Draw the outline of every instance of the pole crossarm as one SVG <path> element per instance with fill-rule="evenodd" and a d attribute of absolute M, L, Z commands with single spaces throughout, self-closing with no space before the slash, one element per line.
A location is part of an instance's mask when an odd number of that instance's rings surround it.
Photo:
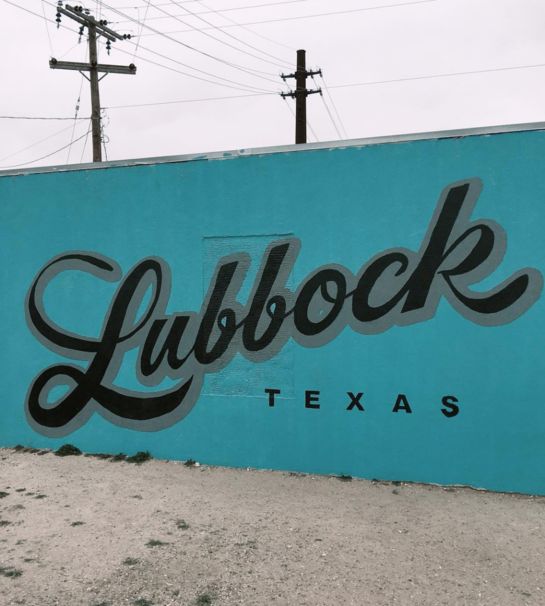
<path fill-rule="evenodd" d="M 88 63 L 78 62 L 59 61 L 53 57 L 49 62 L 50 69 L 58 69 L 82 71 L 90 71 L 95 68 L 97 72 L 123 74 L 136 75 L 136 66 L 133 64 L 126 66 L 107 64 L 100 64 L 92 65 Z"/>
<path fill-rule="evenodd" d="M 281 92 L 279 93 L 282 98 L 296 98 L 299 94 L 303 94 L 307 96 L 313 94 L 318 94 L 323 95 L 322 88 L 318 88 L 320 89 L 306 89 L 303 91 L 297 91 Z"/>
<path fill-rule="evenodd" d="M 318 75 L 322 78 L 322 71 L 323 70 L 320 69 L 316 70 L 312 70 L 306 71 L 305 69 L 305 76 L 308 77 L 312 77 Z M 300 75 L 298 74 L 300 73 L 297 72 L 290 74 L 281 74 L 280 76 L 283 81 L 286 81 L 286 79 L 291 78 L 296 78 Z"/>

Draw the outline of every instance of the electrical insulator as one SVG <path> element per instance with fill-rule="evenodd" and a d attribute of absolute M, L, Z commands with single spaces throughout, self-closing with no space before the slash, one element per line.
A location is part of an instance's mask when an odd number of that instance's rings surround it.
<path fill-rule="evenodd" d="M 79 30 L 79 35 L 78 44 L 81 43 L 82 38 L 84 31 L 84 26 L 81 26 Z"/>
<path fill-rule="evenodd" d="M 111 43 L 109 39 L 108 38 L 106 45 L 106 47 L 108 55 L 110 55 L 111 45 Z"/>
<path fill-rule="evenodd" d="M 60 26 L 61 20 L 61 14 L 62 13 L 58 12 L 56 14 L 57 30 Z"/>

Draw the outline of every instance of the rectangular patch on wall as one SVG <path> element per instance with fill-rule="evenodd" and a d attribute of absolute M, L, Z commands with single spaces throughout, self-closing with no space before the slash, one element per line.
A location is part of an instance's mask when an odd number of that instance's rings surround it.
<path fill-rule="evenodd" d="M 241 397 L 263 398 L 264 387 L 273 385 L 283 387 L 277 399 L 294 398 L 294 344 L 289 340 L 279 353 L 273 358 L 265 363 L 252 363 L 237 353 L 230 363 L 228 369 L 209 375 L 206 379 L 203 391 L 205 395 L 220 396 L 228 395 Z M 249 255 L 250 265 L 239 292 L 238 300 L 243 303 L 249 300 L 266 248 L 271 242 L 293 236 L 293 234 L 266 234 L 262 235 L 232 236 L 207 236 L 202 238 L 203 280 L 203 300 L 212 281 L 216 267 L 220 259 L 243 252 Z M 294 278 L 291 273 L 287 281 L 288 288 L 293 289 Z"/>

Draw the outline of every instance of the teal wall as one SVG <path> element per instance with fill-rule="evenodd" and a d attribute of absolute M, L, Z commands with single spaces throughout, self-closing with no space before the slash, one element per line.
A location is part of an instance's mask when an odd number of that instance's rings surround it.
<path fill-rule="evenodd" d="M 395 247 L 419 250 L 443 189 L 452 183 L 478 177 L 484 185 L 471 220 L 489 219 L 503 227 L 507 236 L 507 251 L 497 270 L 472 288 L 483 292 L 528 266 L 545 273 L 545 132 L 532 132 L 283 153 L 243 157 L 0 178 L 1 281 L 0 316 L 2 320 L 0 444 L 55 448 L 68 441 L 87 451 L 113 452 L 147 450 L 160 459 L 193 459 L 209 464 L 280 469 L 395 480 L 465 484 L 489 489 L 545 494 L 545 367 L 542 356 L 545 331 L 545 304 L 541 297 L 513 322 L 487 327 L 462 316 L 444 297 L 430 319 L 366 336 L 347 327 L 330 342 L 319 347 L 303 347 L 291 339 L 275 357 L 256 364 L 239 355 L 217 374 L 205 374 L 202 392 L 188 416 L 159 432 L 117 426 L 96 411 L 86 423 L 68 435 L 52 438 L 32 428 L 24 409 L 30 383 L 48 366 L 64 362 L 84 367 L 88 364 L 54 353 L 36 339 L 25 321 L 25 298 L 39 270 L 51 259 L 67 251 L 93 251 L 116 261 L 124 272 L 146 257 L 162 257 L 171 268 L 173 281 L 167 311 L 199 311 L 220 256 L 247 251 L 253 261 L 237 299 L 245 303 L 268 243 L 292 236 L 301 240 L 301 249 L 286 285 L 294 291 L 310 272 L 325 264 L 340 264 L 355 274 L 376 254 Z M 81 271 L 60 273 L 45 291 L 45 308 L 51 319 L 70 332 L 97 337 L 116 286 Z M 114 385 L 149 392 L 136 380 L 137 351 L 127 352 Z M 441 397 L 455 395 L 460 412 L 450 419 L 442 413 Z M 348 410 L 348 392 L 363 392 L 364 411 Z M 320 390 L 320 409 L 305 408 L 305 390 Z M 413 413 L 391 411 L 399 393 L 406 394 Z M 277 388 L 283 391 L 272 408 L 263 389 Z"/>

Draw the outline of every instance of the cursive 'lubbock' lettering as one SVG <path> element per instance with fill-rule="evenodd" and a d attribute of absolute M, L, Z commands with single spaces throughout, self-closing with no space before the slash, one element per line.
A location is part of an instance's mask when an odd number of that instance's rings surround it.
<path fill-rule="evenodd" d="M 469 288 L 496 270 L 505 253 L 506 237 L 500 225 L 488 220 L 469 220 L 482 187 L 479 180 L 473 179 L 451 185 L 444 190 L 419 252 L 398 248 L 377 254 L 355 274 L 338 264 L 323 266 L 311 273 L 294 293 L 285 286 L 301 244 L 295 237 L 271 243 L 265 254 L 251 293 L 245 306 L 236 299 L 250 263 L 249 255 L 241 253 L 220 259 L 200 312 L 166 313 L 170 292 L 170 269 L 162 259 L 148 258 L 135 265 L 124 277 L 117 263 L 97 254 L 75 252 L 61 255 L 48 262 L 38 274 L 29 291 L 26 306 L 27 323 L 34 334 L 47 347 L 69 359 L 86 361 L 86 365 L 56 364 L 42 371 L 29 388 L 26 406 L 30 422 L 38 431 L 51 436 L 64 435 L 83 425 L 95 410 L 111 421 L 124 426 L 149 431 L 168 427 L 188 414 L 199 397 L 204 375 L 222 369 L 237 352 L 256 363 L 273 357 L 290 337 L 305 347 L 319 347 L 332 339 L 347 325 L 359 333 L 370 334 L 386 330 L 393 325 L 406 325 L 432 318 L 442 296 L 464 317 L 478 324 L 491 326 L 509 323 L 524 313 L 539 297 L 544 283 L 539 271 L 526 267 L 486 292 Z M 69 270 L 85 271 L 99 279 L 119 283 L 97 338 L 85 337 L 58 327 L 44 312 L 43 292 L 56 275 Z M 155 390 L 132 391 L 114 384 L 126 351 L 138 349 L 136 374 L 140 383 Z M 50 403 L 51 389 L 62 384 L 66 392 L 56 401 Z M 175 383 L 166 390 L 157 388 L 167 377 Z"/>

